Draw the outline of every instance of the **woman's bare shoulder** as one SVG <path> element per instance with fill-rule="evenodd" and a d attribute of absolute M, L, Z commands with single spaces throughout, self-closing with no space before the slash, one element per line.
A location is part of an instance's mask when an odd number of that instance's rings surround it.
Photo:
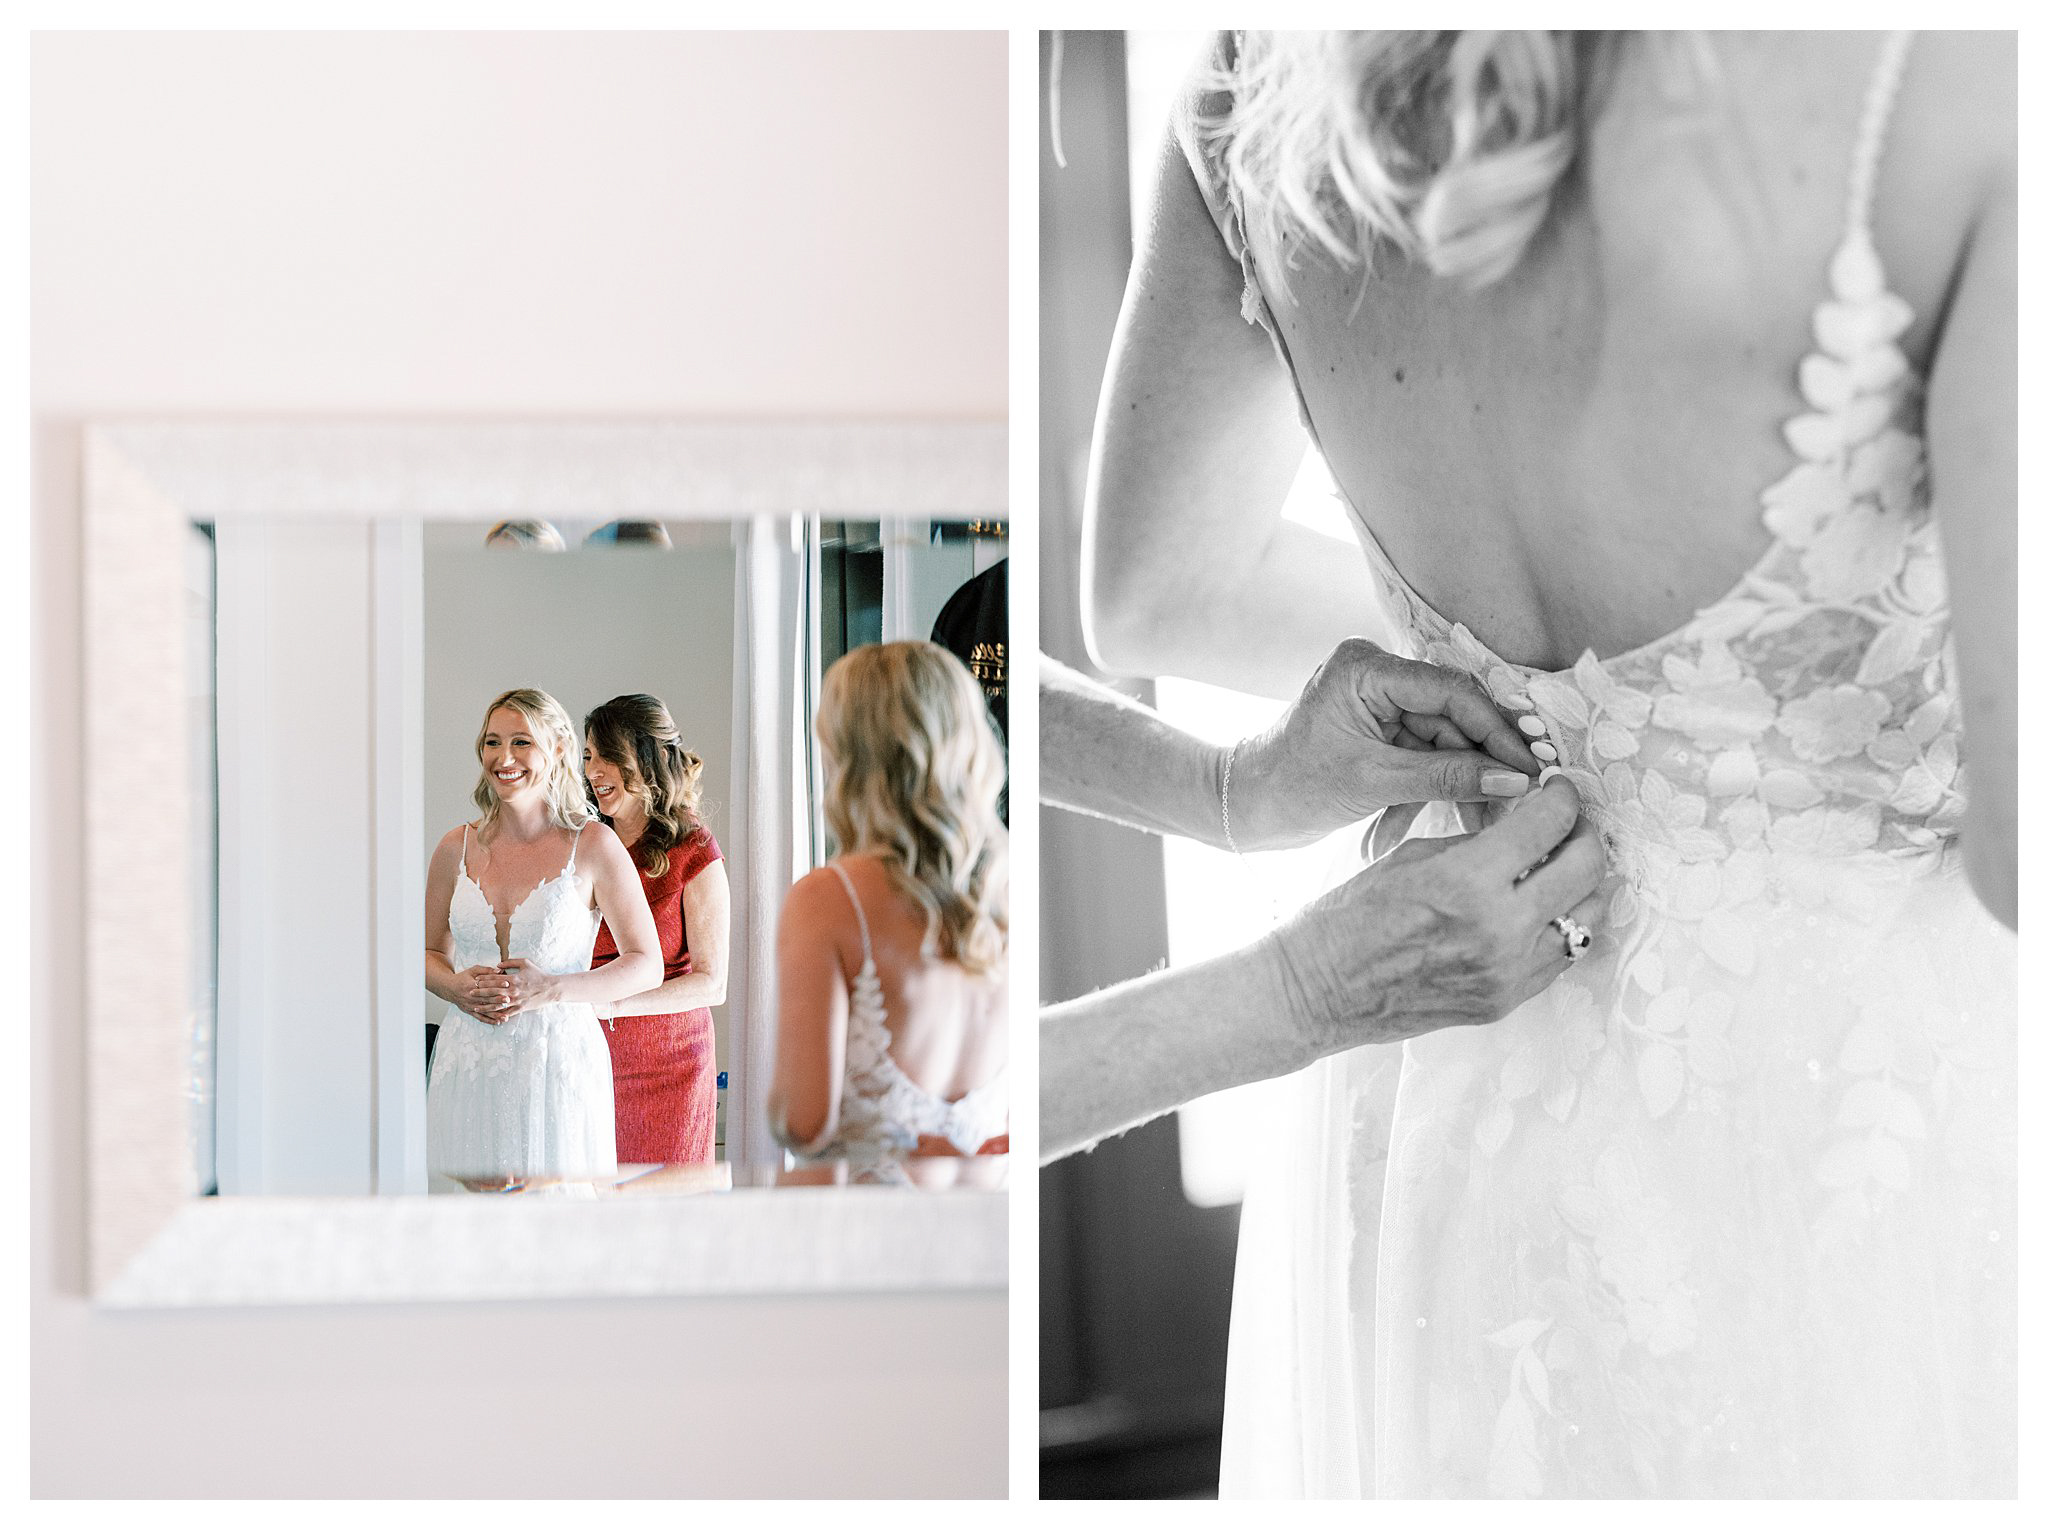
<path fill-rule="evenodd" d="M 2018 50 L 2016 33 L 2009 31 L 1930 31 L 1916 35 L 1910 69 L 1922 72 L 1931 83 L 1948 86 L 1948 96 L 1960 118 L 1981 118 L 2004 110 L 2009 128 L 2015 125 L 2018 81 Z"/>
<path fill-rule="evenodd" d="M 2018 129 L 2018 58 L 2016 34 L 2009 32 L 1936 32 L 1917 35 L 1904 87 L 1919 98 L 1915 129 L 1929 136 L 1951 168 L 1990 187 L 2002 183 L 2016 169 Z"/>
<path fill-rule="evenodd" d="M 850 970 L 860 965 L 860 943 L 855 914 L 842 884 L 827 866 L 819 866 L 796 881 L 784 899 L 776 938 L 785 949 L 826 947 L 832 951 L 842 967 Z"/>
<path fill-rule="evenodd" d="M 854 893 L 871 923 L 879 916 L 886 917 L 897 909 L 911 910 L 918 919 L 923 919 L 922 907 L 902 889 L 888 857 L 867 852 L 845 852 L 809 875 L 821 879 L 825 897 L 848 909 L 849 924 L 853 919 L 846 891 L 833 868 L 845 874 L 852 881 Z"/>
<path fill-rule="evenodd" d="M 784 922 L 796 918 L 815 928 L 853 922 L 852 908 L 843 885 L 829 863 L 815 868 L 793 883 L 784 903 Z M 836 863 L 844 865 L 845 857 Z"/>
<path fill-rule="evenodd" d="M 580 867 L 587 869 L 593 876 L 600 871 L 612 876 L 631 879 L 635 886 L 639 886 L 639 873 L 631 853 L 611 827 L 594 817 L 583 825 L 576 840 L 574 852 Z"/>

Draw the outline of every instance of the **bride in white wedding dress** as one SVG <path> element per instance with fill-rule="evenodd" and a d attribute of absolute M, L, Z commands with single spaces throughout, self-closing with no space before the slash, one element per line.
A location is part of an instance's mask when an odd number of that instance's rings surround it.
<path fill-rule="evenodd" d="M 1378 602 L 1391 647 L 1472 674 L 1555 749 L 1619 873 L 1610 917 L 1588 957 L 1508 1020 L 1334 1057 L 1296 1076 L 1242 1214 L 1221 1484 L 1226 1495 L 2006 1496 L 2016 1485 L 2015 1090 L 2015 60 L 2010 36 L 1815 34 L 1658 41 L 1584 34 L 1407 34 L 1225 38 L 1163 158 L 1099 413 L 1087 560 L 1091 639 L 1106 666 L 1287 694 Z M 1358 532 L 1356 550 L 1278 520 L 1304 437 L 1322 450 Z M 1415 832 L 1457 827 L 1432 809 Z"/>
<path fill-rule="evenodd" d="M 657 986 L 664 975 L 655 927 L 630 854 L 588 806 L 574 752 L 579 742 L 564 709 L 544 692 L 519 688 L 492 701 L 476 744 L 481 773 L 474 795 L 482 817 L 447 832 L 431 859 L 427 880 L 426 987 L 453 1006 L 436 1041 L 427 1097 L 427 1159 L 430 1172 L 470 1182 L 552 1179 L 586 1180 L 617 1171 L 611 1056 L 592 1004 L 626 998 Z M 591 960 L 600 914 L 618 939 L 619 959 L 593 972 Z"/>

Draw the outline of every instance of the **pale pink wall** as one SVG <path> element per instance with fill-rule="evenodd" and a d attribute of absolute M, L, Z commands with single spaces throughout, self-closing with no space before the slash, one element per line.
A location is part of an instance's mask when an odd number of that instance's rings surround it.
<path fill-rule="evenodd" d="M 34 391 L 39 411 L 187 410 L 1003 417 L 1006 406 L 1006 44 L 1002 34 L 182 34 L 38 37 L 32 48 Z"/>
<path fill-rule="evenodd" d="M 82 1300 L 83 1094 L 79 928 L 80 577 L 77 427 L 103 416 L 1004 416 L 1006 409 L 1006 40 L 998 35 L 40 35 L 31 45 L 34 821 L 32 860 L 31 1488 L 37 1495 L 405 1495 L 982 1494 L 1005 1489 L 1006 1304 L 999 1298 L 714 1301 L 104 1315 Z"/>

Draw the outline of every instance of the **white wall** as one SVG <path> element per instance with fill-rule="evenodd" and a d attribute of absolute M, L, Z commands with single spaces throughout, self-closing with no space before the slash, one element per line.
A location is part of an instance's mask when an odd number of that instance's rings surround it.
<path fill-rule="evenodd" d="M 37 36 L 31 46 L 32 739 L 36 812 L 31 819 L 31 1488 L 37 1495 L 627 1495 L 1002 1492 L 1005 1479 L 1006 1304 L 1001 1298 L 677 1301 L 107 1315 L 83 1301 L 84 1071 L 80 1029 L 80 648 L 79 425 L 104 416 L 948 416 L 998 420 L 1006 414 L 1006 43 L 998 36 L 194 34 Z"/>

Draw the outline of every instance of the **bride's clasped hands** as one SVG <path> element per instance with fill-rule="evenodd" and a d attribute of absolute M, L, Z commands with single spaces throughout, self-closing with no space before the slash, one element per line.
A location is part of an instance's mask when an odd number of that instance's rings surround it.
<path fill-rule="evenodd" d="M 558 975 L 547 972 L 525 957 L 511 957 L 494 970 L 497 981 L 485 987 L 484 992 L 496 994 L 495 1004 L 488 1012 L 476 1016 L 490 1023 L 502 1023 L 526 1011 L 564 1002 L 562 986 Z"/>
<path fill-rule="evenodd" d="M 509 1004 L 510 979 L 498 966 L 476 965 L 456 973 L 447 992 L 442 996 L 458 1010 L 485 1024 L 498 1025 L 510 1020 L 519 1011 Z"/>

